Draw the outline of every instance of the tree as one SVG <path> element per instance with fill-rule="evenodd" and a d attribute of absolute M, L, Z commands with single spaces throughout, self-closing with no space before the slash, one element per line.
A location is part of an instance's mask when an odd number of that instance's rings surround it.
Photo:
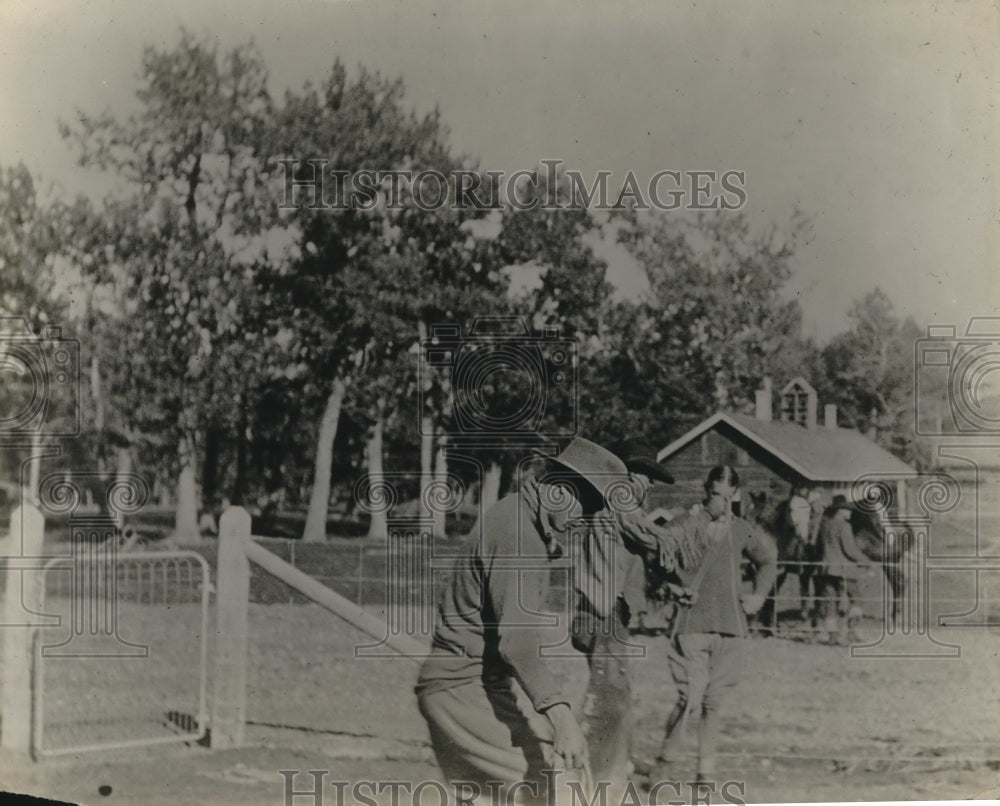
<path fill-rule="evenodd" d="M 589 211 L 581 204 L 571 204 L 569 182 L 558 174 L 550 187 L 550 173 L 539 169 L 518 191 L 517 204 L 506 206 L 499 218 L 499 232 L 484 242 L 485 260 L 504 282 L 504 291 L 483 302 L 476 312 L 481 318 L 499 317 L 484 329 L 503 343 L 505 336 L 526 345 L 528 355 L 534 342 L 533 364 L 514 360 L 502 370 L 476 378 L 480 388 L 461 390 L 476 393 L 498 421 L 519 412 L 524 419 L 510 422 L 511 429 L 483 434 L 484 439 L 464 439 L 461 450 L 476 459 L 484 469 L 480 493 L 480 507 L 490 506 L 501 493 L 505 479 L 513 479 L 512 449 L 522 455 L 527 439 L 554 449 L 574 433 L 597 437 L 589 432 L 587 374 L 597 344 L 602 336 L 604 313 L 613 287 L 606 280 L 607 264 L 596 255 L 585 239 L 598 229 Z M 534 434 L 527 425 L 540 415 Z"/>
<path fill-rule="evenodd" d="M 239 47 L 221 57 L 216 45 L 183 32 L 179 45 L 170 49 L 144 48 L 138 113 L 122 121 L 107 112 L 94 118 L 80 111 L 75 126 L 63 125 L 63 135 L 77 147 L 81 164 L 115 172 L 125 186 L 122 197 L 109 199 L 78 233 L 77 253 L 84 255 L 83 268 L 99 282 L 115 284 L 122 299 L 118 353 L 125 358 L 141 428 L 162 438 L 178 481 L 176 532 L 187 539 L 197 535 L 197 483 L 200 442 L 220 408 L 211 404 L 224 400 L 224 413 L 246 406 L 244 375 L 256 335 L 243 329 L 241 317 L 249 307 L 260 250 L 254 240 L 261 234 L 254 187 L 266 162 L 262 135 L 271 107 L 262 59 L 252 46 Z"/>
<path fill-rule="evenodd" d="M 0 316 L 6 320 L 0 323 L 0 368 L 4 381 L 0 388 L 0 432 L 30 435 L 36 440 L 41 439 L 41 422 L 31 418 L 33 395 L 47 394 L 48 418 L 60 417 L 79 405 L 77 384 L 48 384 L 48 392 L 21 359 L 9 350 L 7 342 L 11 337 L 26 336 L 21 327 L 26 326 L 32 336 L 43 339 L 47 325 L 65 325 L 68 309 L 66 289 L 60 288 L 54 271 L 63 224 L 55 206 L 39 199 L 34 178 L 23 163 L 10 168 L 0 168 Z M 18 465 L 0 454 L 0 478 Z M 38 461 L 32 463 L 32 488 L 37 492 Z"/>
<path fill-rule="evenodd" d="M 294 347 L 314 381 L 304 400 L 322 410 L 315 454 L 314 480 L 304 534 L 306 540 L 323 540 L 330 494 L 332 449 L 346 398 L 358 384 L 365 387 L 360 393 L 387 401 L 386 417 L 401 389 L 416 394 L 416 368 L 421 328 L 436 322 L 461 320 L 498 283 L 476 258 L 478 247 L 461 225 L 479 212 L 416 204 L 412 185 L 404 179 L 397 188 L 398 205 L 385 203 L 392 192 L 387 185 L 373 207 L 350 203 L 316 210 L 315 197 L 297 205 L 289 215 L 297 233 L 298 255 L 291 266 L 272 272 L 268 288 L 294 333 Z M 436 111 L 422 117 L 403 109 L 404 86 L 362 69 L 353 81 L 338 61 L 319 91 L 307 84 L 300 93 L 288 93 L 276 122 L 288 160 L 297 160 L 303 155 L 319 155 L 326 160 L 325 176 L 342 172 L 344 186 L 353 187 L 356 175 L 365 170 L 420 172 L 429 168 L 446 175 L 464 163 L 450 154 L 445 130 Z M 300 163 L 295 166 L 295 181 L 314 179 L 315 164 Z M 279 198 L 284 196 L 286 186 L 280 181 L 272 187 Z M 432 394 L 425 399 L 439 404 L 441 396 Z"/>
<path fill-rule="evenodd" d="M 4 282 L 0 290 L 0 317 L 25 317 L 32 332 L 37 333 L 46 325 L 55 324 L 66 313 L 67 303 L 65 295 L 58 287 L 53 269 L 61 236 L 60 221 L 53 208 L 39 200 L 34 179 L 23 163 L 10 168 L 0 167 L 0 268 Z"/>
<path fill-rule="evenodd" d="M 871 436 L 882 445 L 907 461 L 923 461 L 913 435 L 914 341 L 922 335 L 912 319 L 901 320 L 895 315 L 892 301 L 879 287 L 862 298 L 855 300 L 848 314 L 851 325 L 850 330 L 835 337 L 823 351 L 827 372 L 826 397 L 836 403 L 846 422 Z"/>
<path fill-rule="evenodd" d="M 807 221 L 794 217 L 784 233 L 776 227 L 754 232 L 742 214 L 702 214 L 691 220 L 628 213 L 618 237 L 645 269 L 650 283 L 650 298 L 636 303 L 623 303 L 609 312 L 610 334 L 595 366 L 595 379 L 591 384 L 610 397 L 615 414 L 597 426 L 613 443 L 632 435 L 649 444 L 664 444 L 671 435 L 718 409 L 750 410 L 753 393 L 764 375 L 799 375 L 802 363 L 813 363 L 813 347 L 801 338 L 801 312 L 797 302 L 782 296 L 797 245 L 808 233 Z"/>

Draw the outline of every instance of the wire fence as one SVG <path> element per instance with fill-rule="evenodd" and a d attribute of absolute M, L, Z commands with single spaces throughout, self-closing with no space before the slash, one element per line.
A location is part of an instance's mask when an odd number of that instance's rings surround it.
<path fill-rule="evenodd" d="M 427 539 L 391 540 L 376 544 L 347 541 L 314 544 L 283 538 L 255 538 L 260 544 L 295 567 L 349 599 L 375 612 L 384 611 L 389 622 L 395 612 L 401 625 L 419 612 L 421 624 L 432 620 L 433 610 L 451 573 L 459 549 L 450 543 L 436 544 Z M 846 615 L 852 606 L 859 607 L 864 620 L 880 622 L 906 609 L 909 584 L 906 563 L 828 565 L 821 562 L 778 562 L 778 588 L 769 592 L 759 613 L 749 620 L 751 630 L 787 637 L 810 636 L 824 631 L 823 615 Z M 199 601 L 206 583 L 186 566 L 163 558 L 161 562 L 119 568 L 116 595 L 121 602 L 145 603 Z M 307 604 L 309 599 L 256 566 L 251 567 L 250 602 L 262 604 Z M 953 586 L 930 591 L 929 613 L 958 612 L 975 602 L 976 590 L 958 591 Z M 566 609 L 569 574 L 557 571 L 553 575 L 549 606 L 557 611 Z M 215 542 L 197 548 L 211 566 L 215 566 Z M 744 565 L 744 591 L 748 592 L 753 588 L 753 567 Z M 162 556 L 162 552 L 150 551 L 148 557 Z"/>
<path fill-rule="evenodd" d="M 262 544 L 294 566 L 362 606 L 378 611 L 398 607 L 408 610 L 433 610 L 449 577 L 455 558 L 447 545 L 442 553 L 427 540 L 389 541 L 378 545 L 366 544 L 320 545 L 270 538 L 257 538 Z M 749 620 L 751 630 L 796 637 L 824 632 L 823 615 L 842 616 L 857 606 L 865 620 L 881 621 L 903 610 L 907 593 L 907 569 L 905 564 L 828 564 L 820 562 L 784 561 L 778 563 L 779 587 L 769 592 L 759 614 Z M 251 583 L 251 602 L 303 604 L 308 601 L 304 596 L 256 568 Z M 554 571 L 549 606 L 556 610 L 564 610 L 567 600 L 568 574 Z M 942 611 L 969 606 L 970 598 L 937 594 L 932 602 L 935 610 Z M 753 586 L 753 566 L 744 564 L 744 590 L 750 592 Z"/>
<path fill-rule="evenodd" d="M 176 740 L 196 741 L 204 734 L 205 638 L 208 599 L 213 589 L 205 563 L 195 556 L 153 551 L 115 557 L 113 577 L 94 575 L 100 558 L 74 566 L 62 560 L 46 574 L 46 611 L 63 615 L 62 631 L 45 635 L 45 646 L 61 646 L 59 637 L 80 651 L 93 644 L 114 649 L 113 655 L 75 652 L 63 658 L 45 658 L 45 648 L 40 646 L 37 753 L 51 755 Z M 259 542 L 305 572 L 373 612 L 384 611 L 390 631 L 394 609 L 430 615 L 454 564 L 454 547 L 445 546 L 435 554 L 427 541 L 390 541 L 380 544 L 307 544 L 296 541 L 260 538 Z M 888 612 L 886 597 L 905 596 L 905 569 L 854 565 L 828 567 L 821 563 L 779 562 L 784 584 L 767 598 L 769 607 L 751 626 L 788 637 L 809 635 L 822 628 L 810 619 L 824 604 L 834 612 L 845 612 L 840 590 L 813 586 L 817 578 L 858 579 L 855 602 L 868 620 L 879 620 Z M 953 764 L 963 760 L 950 754 L 942 758 L 940 748 L 912 749 L 897 754 L 882 747 L 880 753 L 834 752 L 812 755 L 778 749 L 760 755 L 773 759 L 836 761 L 851 769 L 857 765 Z M 254 566 L 250 600 L 267 603 L 305 603 L 304 597 Z M 81 609 L 95 597 L 80 599 L 86 591 L 107 593 L 102 602 L 115 602 L 114 614 Z M 554 575 L 553 606 L 566 606 L 567 574 Z M 940 596 L 934 599 L 934 608 L 969 602 L 967 598 Z M 799 575 L 810 580 L 805 603 L 808 617 L 803 619 Z M 214 543 L 200 551 L 214 567 Z M 747 565 L 744 584 L 747 591 L 753 587 L 752 568 Z M 996 764 L 993 748 L 976 763 Z M 131 652 L 127 646 L 149 646 L 149 656 Z M 901 586 L 893 588 L 890 578 L 895 573 Z M 397 628 L 410 624 L 412 620 L 398 619 Z"/>

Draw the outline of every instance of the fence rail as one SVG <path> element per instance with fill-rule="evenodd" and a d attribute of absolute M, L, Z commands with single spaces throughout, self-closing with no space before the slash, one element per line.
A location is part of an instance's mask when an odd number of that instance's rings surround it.
<path fill-rule="evenodd" d="M 387 547 L 386 543 L 330 546 L 302 544 L 293 540 L 253 537 L 261 544 L 293 566 L 361 606 L 382 606 L 405 601 L 410 608 L 433 608 L 449 574 L 449 557 L 433 557 L 426 544 L 412 541 Z M 866 566 L 855 563 L 835 565 L 812 561 L 783 561 L 778 563 L 779 576 L 786 577 L 780 590 L 769 592 L 763 612 L 767 619 L 751 619 L 751 630 L 768 631 L 778 635 L 797 635 L 821 631 L 823 626 L 790 617 L 790 611 L 799 612 L 798 574 L 804 570 L 813 581 L 806 597 L 807 609 L 815 613 L 824 602 L 836 610 L 841 597 L 829 591 L 816 593 L 815 581 L 831 577 L 858 578 L 861 592 L 852 600 L 862 608 L 866 619 L 881 620 L 899 608 L 906 593 L 906 564 L 873 562 Z M 307 603 L 309 598 L 254 568 L 251 574 L 250 601 L 261 603 Z M 550 605 L 558 609 L 565 607 L 566 573 L 557 573 L 553 580 L 553 597 Z M 937 609 L 954 604 L 968 605 L 969 599 L 962 597 L 935 595 L 932 602 Z M 752 567 L 746 563 L 745 584 L 749 591 Z"/>

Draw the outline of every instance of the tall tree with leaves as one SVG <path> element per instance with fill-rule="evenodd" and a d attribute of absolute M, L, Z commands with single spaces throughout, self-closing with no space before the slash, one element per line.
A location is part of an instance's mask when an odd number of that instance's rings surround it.
<path fill-rule="evenodd" d="M 791 272 L 796 245 L 807 235 L 807 224 L 799 218 L 793 219 L 784 232 L 776 227 L 755 232 L 742 214 L 699 215 L 693 220 L 630 216 L 619 237 L 646 270 L 651 289 L 649 299 L 617 315 L 628 320 L 620 346 L 605 358 L 615 375 L 632 379 L 623 393 L 626 409 L 647 407 L 655 427 L 646 429 L 646 436 L 657 442 L 717 409 L 749 409 L 755 389 L 764 375 L 789 376 L 802 373 L 802 364 L 812 364 L 810 345 L 801 338 L 801 312 L 797 302 L 782 294 Z"/>
<path fill-rule="evenodd" d="M 56 324 L 61 316 L 65 315 L 67 304 L 65 294 L 58 289 L 53 268 L 62 234 L 61 221 L 52 205 L 46 205 L 38 196 L 35 179 L 23 164 L 6 168 L 0 165 L 0 275 L 3 281 L 0 291 L 0 317 L 24 317 L 33 333 L 38 333 L 46 324 Z"/>
<path fill-rule="evenodd" d="M 912 319 L 901 320 L 896 314 L 891 300 L 881 288 L 876 288 L 862 298 L 855 300 L 848 314 L 850 329 L 834 338 L 823 352 L 827 370 L 825 396 L 837 404 L 845 421 L 871 436 L 886 448 L 908 461 L 923 461 L 913 434 L 914 343 L 922 334 Z"/>
<path fill-rule="evenodd" d="M 340 205 L 319 197 L 315 185 L 296 189 L 299 196 L 287 218 L 297 229 L 298 258 L 269 277 L 269 290 L 294 333 L 294 349 L 308 366 L 312 383 L 304 398 L 320 410 L 313 486 L 304 534 L 306 540 L 323 540 L 330 494 L 332 453 L 338 422 L 348 394 L 358 383 L 368 388 L 366 394 L 391 407 L 400 390 L 415 394 L 417 352 L 422 328 L 439 321 L 455 321 L 476 304 L 477 288 L 488 294 L 492 279 L 475 258 L 476 246 L 461 225 L 476 212 L 417 202 L 416 194 L 436 195 L 436 189 L 414 188 L 406 178 L 388 179 L 369 200 L 343 195 L 364 171 L 408 171 L 415 176 L 424 170 L 435 170 L 445 175 L 462 164 L 450 154 L 445 130 L 436 111 L 421 117 L 404 109 L 404 85 L 361 69 L 353 80 L 338 62 L 319 90 L 308 84 L 299 93 L 288 93 L 276 123 L 296 183 L 314 181 L 317 169 L 324 171 L 324 188 L 332 199 L 339 196 L 332 177 L 340 177 Z M 288 189 L 283 175 L 275 177 L 275 196 L 283 198 Z M 322 157 L 325 166 L 300 161 L 304 156 Z"/>
<path fill-rule="evenodd" d="M 51 418 L 60 417 L 79 406 L 77 384 L 56 384 L 54 376 L 47 379 L 35 377 L 31 368 L 24 365 L 25 358 L 8 351 L 8 339 L 29 336 L 44 338 L 47 326 L 67 326 L 68 303 L 67 288 L 58 286 L 55 269 L 60 242 L 65 235 L 58 205 L 48 203 L 39 197 L 36 180 L 23 164 L 10 167 L 0 166 L 0 319 L 0 373 L 4 379 L 0 387 L 0 432 L 38 439 L 46 428 L 34 415 L 36 395 L 49 395 L 49 400 L 39 400 L 47 409 L 41 413 Z M 5 451 L 0 454 L 0 478 L 14 475 L 20 456 L 7 456 Z M 38 461 L 32 463 L 32 488 L 37 480 Z M 71 423 L 48 423 L 63 432 Z M 63 338 L 71 338 L 70 332 L 63 332 Z"/>
<path fill-rule="evenodd" d="M 75 125 L 63 125 L 63 134 L 78 148 L 81 164 L 114 172 L 122 183 L 122 192 L 107 202 L 90 227 L 80 229 L 81 248 L 90 258 L 85 268 L 101 281 L 117 283 L 123 294 L 123 344 L 134 393 L 144 399 L 143 411 L 157 413 L 141 426 L 160 435 L 177 475 L 176 533 L 186 538 L 197 536 L 197 478 L 200 441 L 214 412 L 212 401 L 224 400 L 227 408 L 246 405 L 238 390 L 217 391 L 218 384 L 239 376 L 249 352 L 241 318 L 247 309 L 260 253 L 255 188 L 263 163 L 263 132 L 271 110 L 263 62 L 253 46 L 244 46 L 222 55 L 215 44 L 184 32 L 175 48 L 144 48 L 138 113 L 123 120 L 106 113 L 93 117 L 80 111 Z"/>
<path fill-rule="evenodd" d="M 498 412 L 522 412 L 532 418 L 541 413 L 536 436 L 553 451 L 574 434 L 600 439 L 591 429 L 590 410 L 601 392 L 588 387 L 594 358 L 602 340 L 607 302 L 613 289 L 606 279 L 607 264 L 596 255 L 586 239 L 599 229 L 588 209 L 571 201 L 567 177 L 539 169 L 517 189 L 515 201 L 503 211 L 498 235 L 491 246 L 503 275 L 510 278 L 511 289 L 499 313 L 514 316 L 527 327 L 529 339 L 535 339 L 537 369 L 499 375 L 487 396 Z M 487 468 L 483 485 L 483 505 L 490 505 L 502 492 L 503 482 L 515 483 L 514 453 L 503 445 L 510 444 L 518 456 L 524 452 L 525 435 L 498 441 L 501 447 L 481 452 L 480 460 Z"/>

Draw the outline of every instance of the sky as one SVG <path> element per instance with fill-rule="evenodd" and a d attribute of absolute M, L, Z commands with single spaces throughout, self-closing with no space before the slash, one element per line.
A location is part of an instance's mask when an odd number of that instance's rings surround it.
<path fill-rule="evenodd" d="M 134 107 L 143 44 L 171 47 L 182 27 L 216 38 L 224 49 L 254 39 L 266 59 L 274 92 L 324 78 L 335 58 L 405 79 L 408 101 L 420 112 L 439 106 L 456 150 L 476 156 L 484 170 L 532 169 L 543 159 L 558 159 L 587 178 L 609 169 L 613 187 L 630 171 L 645 178 L 660 170 L 745 170 L 746 212 L 754 226 L 786 228 L 796 208 L 812 219 L 811 238 L 795 254 L 789 292 L 802 302 L 805 333 L 822 342 L 846 327 L 849 304 L 879 285 L 918 325 L 955 325 L 961 334 L 970 316 L 1000 316 L 1000 198 L 994 176 L 1000 125 L 997 112 L 1000 12 L 993 2 L 750 0 L 735 7 L 727 2 L 540 2 L 536 0 L 309 2 L 183 0 L 160 4 L 111 0 L 0 1 L 0 164 L 26 163 L 49 194 L 101 193 L 116 181 L 81 170 L 57 132 L 58 119 L 72 120 L 74 108 L 125 114 Z M 641 293 L 641 272 L 623 250 L 605 242 L 597 250 L 609 263 L 609 277 L 625 293 Z"/>

